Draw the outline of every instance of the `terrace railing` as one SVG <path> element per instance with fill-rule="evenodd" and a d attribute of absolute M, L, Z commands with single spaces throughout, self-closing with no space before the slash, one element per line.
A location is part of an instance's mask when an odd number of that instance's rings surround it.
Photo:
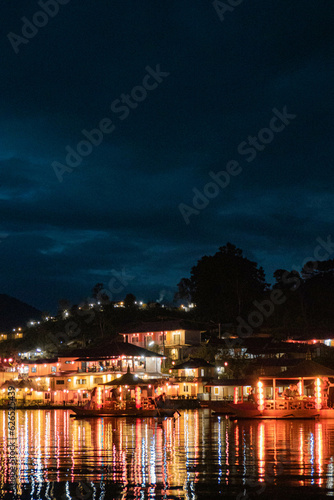
<path fill-rule="evenodd" d="M 287 400 L 279 399 L 274 401 L 272 400 L 265 400 L 264 405 L 264 410 L 295 410 L 299 409 L 303 410 L 312 409 L 316 409 L 316 403 L 314 398 L 310 398 L 300 399 L 296 398 L 296 399 Z M 325 405 L 322 406 L 325 407 Z"/>

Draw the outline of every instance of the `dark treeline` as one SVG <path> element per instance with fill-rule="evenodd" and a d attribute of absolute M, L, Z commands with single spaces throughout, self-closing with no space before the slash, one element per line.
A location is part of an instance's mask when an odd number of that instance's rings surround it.
<path fill-rule="evenodd" d="M 196 313 L 197 319 L 214 321 L 218 323 L 234 325 L 240 331 L 246 332 L 247 328 L 249 333 L 255 329 L 275 329 L 290 332 L 301 330 L 318 328 L 325 329 L 332 329 L 334 316 L 334 260 L 318 261 L 311 261 L 305 265 L 300 274 L 293 270 L 278 269 L 274 274 L 275 282 L 271 287 L 266 283 L 264 271 L 256 262 L 252 262 L 244 256 L 242 250 L 227 242 L 214 256 L 203 256 L 191 270 L 190 278 L 183 278 L 178 285 L 178 292 L 176 298 L 191 301 L 197 304 Z"/>

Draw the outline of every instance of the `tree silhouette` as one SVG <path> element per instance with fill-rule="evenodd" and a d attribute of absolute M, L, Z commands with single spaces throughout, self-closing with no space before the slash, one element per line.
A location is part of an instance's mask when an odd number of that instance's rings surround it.
<path fill-rule="evenodd" d="M 183 278 L 178 285 L 178 297 L 191 297 L 191 301 L 196 304 L 198 313 L 201 317 L 219 322 L 235 322 L 237 317 L 245 314 L 253 308 L 253 301 L 260 299 L 263 295 L 267 286 L 263 269 L 253 262 L 243 256 L 242 250 L 230 243 L 226 243 L 214 256 L 203 256 L 191 270 L 191 275 L 190 279 Z"/>
<path fill-rule="evenodd" d="M 133 307 L 135 306 L 136 298 L 132 293 L 128 293 L 125 297 L 124 301 L 124 305 L 126 308 Z"/>

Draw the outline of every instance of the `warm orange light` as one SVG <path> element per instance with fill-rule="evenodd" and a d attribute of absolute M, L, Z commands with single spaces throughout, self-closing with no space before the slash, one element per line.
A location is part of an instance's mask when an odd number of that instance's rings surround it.
<path fill-rule="evenodd" d="M 258 401 L 259 402 L 258 407 L 259 411 L 263 411 L 264 407 L 264 395 L 263 384 L 260 380 L 257 385 Z"/>
<path fill-rule="evenodd" d="M 138 410 L 141 406 L 141 390 L 139 386 L 136 386 L 135 391 L 135 399 L 136 407 Z"/>
<path fill-rule="evenodd" d="M 234 403 L 237 404 L 238 402 L 238 387 L 234 387 Z"/>
<path fill-rule="evenodd" d="M 315 381 L 315 408 L 318 410 L 320 410 L 322 406 L 322 401 L 321 386 L 321 382 L 319 378 L 318 377 Z"/>
<path fill-rule="evenodd" d="M 97 387 L 97 397 L 96 402 L 97 400 L 97 405 L 101 405 L 102 403 L 102 391 L 101 387 Z"/>

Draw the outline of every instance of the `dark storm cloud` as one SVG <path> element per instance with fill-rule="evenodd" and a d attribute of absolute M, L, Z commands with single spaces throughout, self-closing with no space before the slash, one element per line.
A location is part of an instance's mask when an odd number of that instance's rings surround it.
<path fill-rule="evenodd" d="M 232 241 L 265 267 L 268 281 L 277 267 L 290 267 L 311 253 L 318 236 L 325 237 L 331 233 L 333 212 L 333 172 L 332 168 L 334 9 L 331 1 L 244 1 L 221 22 L 211 2 L 193 1 L 158 3 L 154 1 L 70 1 L 16 53 L 7 37 L 9 31 L 21 35 L 23 15 L 30 20 L 40 8 L 36 1 L 2 5 L 1 52 L 0 154 L 1 182 L 0 190 L 1 230 L 9 235 L 0 243 L 2 290 L 42 308 L 52 308 L 62 296 L 77 300 L 88 295 L 96 281 L 107 282 L 113 269 L 125 270 L 133 277 L 124 293 L 133 291 L 143 299 L 171 297 L 176 284 L 204 254 L 211 254 L 228 241 Z M 220 172 L 232 158 L 240 163 L 243 171 L 186 225 L 178 208 L 180 203 L 191 205 L 194 187 L 200 191 L 210 179 L 209 171 Z M 51 165 L 53 161 L 65 162 L 66 146 L 73 148 L 83 139 L 82 130 L 95 129 L 105 116 L 113 121 L 115 128 L 80 164 L 59 183 Z M 282 111 L 284 106 L 297 117 L 262 150 L 251 163 L 238 152 L 238 145 L 270 124 L 274 108 Z M 110 109 L 110 104 L 142 83 L 147 67 L 157 67 L 170 74 L 123 120 Z"/>

